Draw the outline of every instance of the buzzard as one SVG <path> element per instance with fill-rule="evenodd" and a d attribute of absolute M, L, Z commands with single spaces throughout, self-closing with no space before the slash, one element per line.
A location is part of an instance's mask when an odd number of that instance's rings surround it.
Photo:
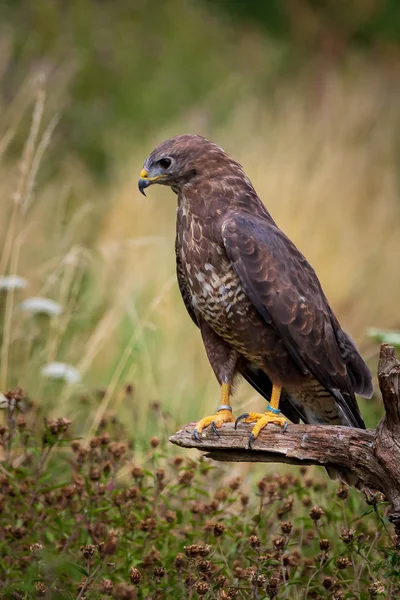
<path fill-rule="evenodd" d="M 140 192 L 155 183 L 171 187 L 178 199 L 176 241 L 175 246 L 178 284 L 188 313 L 200 331 L 209 361 L 221 388 L 221 400 L 215 414 L 201 419 L 194 430 L 195 438 L 209 425 L 216 434 L 223 423 L 234 421 L 230 399 L 235 376 L 243 376 L 269 403 L 264 413 L 246 413 L 236 418 L 235 427 L 242 420 L 254 424 L 248 444 L 249 450 L 263 427 L 272 422 L 286 428 L 288 418 L 294 423 L 333 424 L 365 428 L 354 393 L 370 398 L 372 394 L 371 374 L 350 336 L 344 331 L 330 306 L 315 272 L 302 254 L 279 228 L 261 201 L 242 167 L 217 145 L 198 135 L 179 135 L 160 144 L 146 159 L 138 184 Z M 350 483 L 356 483 L 350 474 L 342 472 L 338 475 Z M 330 470 L 331 477 L 339 474 Z"/>

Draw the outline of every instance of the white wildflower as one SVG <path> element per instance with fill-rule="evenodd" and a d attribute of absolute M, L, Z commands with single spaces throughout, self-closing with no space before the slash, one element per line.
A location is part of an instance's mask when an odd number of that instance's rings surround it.
<path fill-rule="evenodd" d="M 57 302 L 48 298 L 40 297 L 32 297 L 27 299 L 20 303 L 20 308 L 25 311 L 34 314 L 46 314 L 49 316 L 56 316 L 62 313 L 62 306 Z"/>
<path fill-rule="evenodd" d="M 51 362 L 44 366 L 41 371 L 41 374 L 51 379 L 63 379 L 66 383 L 71 384 L 78 383 L 81 379 L 81 375 L 77 369 L 71 365 L 61 362 Z"/>
<path fill-rule="evenodd" d="M 25 288 L 28 284 L 27 280 L 17 275 L 13 275 L 9 276 L 4 276 L 0 277 L 0 290 L 17 289 L 21 289 Z"/>

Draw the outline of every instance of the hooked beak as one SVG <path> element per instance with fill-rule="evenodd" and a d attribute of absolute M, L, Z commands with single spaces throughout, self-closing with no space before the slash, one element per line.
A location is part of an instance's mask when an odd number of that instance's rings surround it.
<path fill-rule="evenodd" d="M 141 193 L 145 196 L 146 196 L 144 190 L 158 180 L 166 177 L 167 176 L 163 174 L 153 177 L 149 177 L 149 175 L 146 169 L 142 169 L 138 183 L 138 188 Z"/>

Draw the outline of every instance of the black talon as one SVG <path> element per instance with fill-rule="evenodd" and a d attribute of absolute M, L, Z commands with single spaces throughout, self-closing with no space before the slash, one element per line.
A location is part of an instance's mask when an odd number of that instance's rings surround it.
<path fill-rule="evenodd" d="M 283 432 L 285 432 L 287 430 L 288 424 L 285 420 L 283 428 Z"/>
<path fill-rule="evenodd" d="M 247 445 L 245 447 L 246 450 L 252 450 L 252 442 L 254 441 L 255 437 L 253 433 L 251 433 L 249 437 Z"/>
<path fill-rule="evenodd" d="M 211 426 L 212 429 L 215 434 L 219 437 L 220 435 L 220 433 L 219 433 L 215 424 L 215 421 L 212 421 Z"/>
<path fill-rule="evenodd" d="M 195 440 L 200 442 L 201 441 L 198 430 L 196 429 L 198 428 L 195 428 L 192 435 Z"/>
<path fill-rule="evenodd" d="M 249 413 L 244 413 L 241 415 L 236 419 L 234 427 L 236 431 L 238 425 L 240 421 L 246 419 L 249 415 Z"/>

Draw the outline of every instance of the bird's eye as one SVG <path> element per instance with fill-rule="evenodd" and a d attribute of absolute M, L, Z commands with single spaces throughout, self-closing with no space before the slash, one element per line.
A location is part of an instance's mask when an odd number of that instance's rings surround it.
<path fill-rule="evenodd" d="M 170 158 L 163 158 L 159 160 L 159 162 L 160 166 L 164 169 L 168 169 L 171 165 L 172 162 Z"/>

